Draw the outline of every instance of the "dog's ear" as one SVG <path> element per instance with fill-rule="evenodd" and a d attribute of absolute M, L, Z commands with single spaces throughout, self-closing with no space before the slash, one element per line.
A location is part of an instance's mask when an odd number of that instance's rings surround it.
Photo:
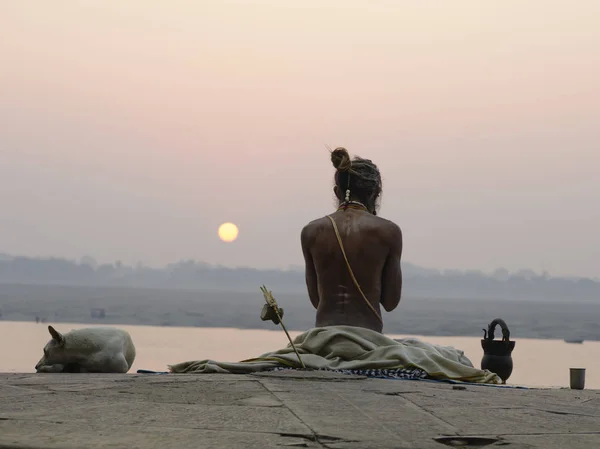
<path fill-rule="evenodd" d="M 49 324 L 48 329 L 52 337 L 59 345 L 63 345 L 64 343 L 64 337 L 61 333 L 56 330 L 50 325 Z"/>

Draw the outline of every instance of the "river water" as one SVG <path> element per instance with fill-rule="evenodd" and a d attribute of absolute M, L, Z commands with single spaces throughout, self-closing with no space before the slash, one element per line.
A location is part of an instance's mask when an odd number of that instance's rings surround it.
<path fill-rule="evenodd" d="M 169 327 L 124 325 L 119 327 L 127 330 L 131 335 L 136 346 L 137 357 L 130 372 L 135 373 L 138 368 L 166 372 L 167 365 L 190 360 L 209 359 L 234 362 L 254 357 L 287 346 L 287 339 L 282 330 L 243 330 L 228 328 Z M 513 353 L 514 369 L 508 384 L 544 387 L 569 387 L 569 367 L 586 368 L 586 388 L 600 389 L 600 342 L 585 342 L 581 344 L 568 344 L 561 340 L 518 339 Z M 0 345 L 0 372 L 35 372 L 34 366 L 41 356 L 43 347 L 50 337 L 46 325 L 26 322 L 0 322 L 2 341 Z M 449 337 L 415 336 L 423 341 L 452 346 L 463 350 L 475 366 L 479 366 L 483 353 L 479 337 Z M 51 324 L 61 332 L 92 326 L 88 324 Z M 407 337 L 409 335 L 389 335 L 393 338 Z M 293 337 L 300 332 L 289 332 Z"/>

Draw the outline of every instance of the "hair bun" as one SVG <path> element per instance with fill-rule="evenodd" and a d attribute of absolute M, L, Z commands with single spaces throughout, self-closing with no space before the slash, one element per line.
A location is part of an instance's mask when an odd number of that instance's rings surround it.
<path fill-rule="evenodd" d="M 339 171 L 343 172 L 348 171 L 351 167 L 351 160 L 348 152 L 344 147 L 339 147 L 331 152 L 331 160 L 334 167 Z"/>

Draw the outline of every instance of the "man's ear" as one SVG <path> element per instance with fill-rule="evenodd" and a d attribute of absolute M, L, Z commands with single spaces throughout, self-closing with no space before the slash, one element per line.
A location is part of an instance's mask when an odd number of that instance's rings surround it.
<path fill-rule="evenodd" d="M 52 337 L 57 343 L 61 345 L 64 344 L 64 337 L 61 333 L 57 331 L 50 325 L 49 324 L 48 329 Z"/>

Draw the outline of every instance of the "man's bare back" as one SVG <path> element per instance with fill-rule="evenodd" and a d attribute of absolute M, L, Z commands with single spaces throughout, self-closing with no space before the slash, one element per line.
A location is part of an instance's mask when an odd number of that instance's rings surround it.
<path fill-rule="evenodd" d="M 402 251 L 402 236 L 400 228 L 392 222 L 378 217 L 366 210 L 348 208 L 331 214 L 337 225 L 350 266 L 364 294 L 380 317 L 378 317 L 366 303 L 352 279 L 336 237 L 332 223 L 327 216 L 311 222 L 303 228 L 301 235 L 302 247 L 306 263 L 306 281 L 310 300 L 317 310 L 316 319 L 316 326 L 347 325 L 368 328 L 378 332 L 382 332 L 381 311 L 380 304 L 388 312 L 394 310 L 400 301 L 402 285 L 402 277 L 400 263 Z"/>

